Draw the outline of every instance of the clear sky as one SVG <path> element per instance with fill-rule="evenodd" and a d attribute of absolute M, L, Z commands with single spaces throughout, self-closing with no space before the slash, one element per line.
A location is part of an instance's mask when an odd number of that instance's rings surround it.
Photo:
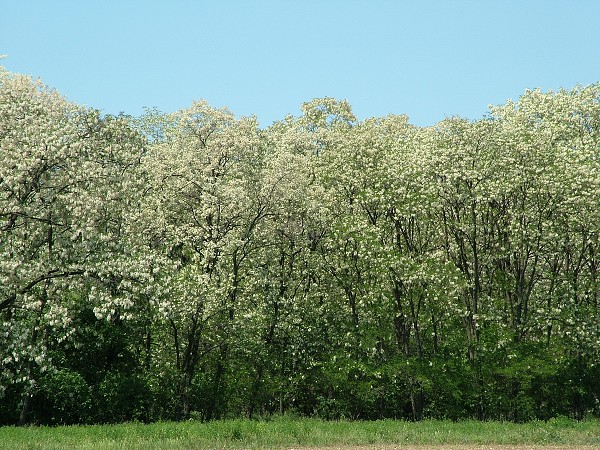
<path fill-rule="evenodd" d="M 411 123 L 427 127 L 453 114 L 477 120 L 487 112 L 487 106 L 518 98 L 528 88 L 555 89 L 600 82 L 600 1 L 594 0 L 344 0 L 189 0 L 0 0 L 0 53 L 9 56 L 0 62 L 11 71 L 34 75 L 72 100 L 110 113 L 141 114 L 146 106 L 169 112 L 189 106 L 193 100 L 205 98 L 214 107 L 228 106 L 236 115 L 256 115 L 264 127 L 288 114 L 299 115 L 301 102 L 325 96 L 348 100 L 359 119 L 390 114 L 408 114 Z"/>

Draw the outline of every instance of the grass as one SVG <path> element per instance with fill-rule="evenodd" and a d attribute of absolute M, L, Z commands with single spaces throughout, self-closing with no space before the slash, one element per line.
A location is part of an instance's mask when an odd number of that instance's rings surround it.
<path fill-rule="evenodd" d="M 557 419 L 546 422 L 533 422 L 522 424 L 468 421 L 454 423 L 447 421 L 424 421 L 416 423 L 388 420 L 368 422 L 337 421 L 331 422 L 314 419 L 293 419 L 284 417 L 265 421 L 227 420 L 204 423 L 190 421 L 180 423 L 164 422 L 147 425 L 138 423 L 111 425 L 52 427 L 0 427 L 0 449 L 176 449 L 292 448 L 303 447 L 388 446 L 475 446 L 494 445 L 517 446 L 555 446 L 600 448 L 600 420 L 593 420 L 578 422 L 567 419 Z"/>

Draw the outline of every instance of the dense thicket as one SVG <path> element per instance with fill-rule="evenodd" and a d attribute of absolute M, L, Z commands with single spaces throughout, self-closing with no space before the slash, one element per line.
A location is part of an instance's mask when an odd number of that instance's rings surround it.
<path fill-rule="evenodd" d="M 152 111 L 140 118 L 106 116 L 72 104 L 28 77 L 0 72 L 0 423 L 34 422 L 52 424 L 246 416 L 288 413 L 334 418 L 467 418 L 521 420 L 559 416 L 600 415 L 600 322 L 598 272 L 600 261 L 600 85 L 548 93 L 528 90 L 519 100 L 491 109 L 487 117 L 476 122 L 451 117 L 430 128 L 412 127 L 403 115 L 357 121 L 346 102 L 322 98 L 303 105 L 303 113 L 260 130 L 254 118 L 240 118 L 202 102 L 170 115 Z"/>

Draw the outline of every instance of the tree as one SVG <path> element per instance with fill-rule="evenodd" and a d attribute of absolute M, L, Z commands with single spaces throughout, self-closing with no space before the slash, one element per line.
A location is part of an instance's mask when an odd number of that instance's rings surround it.
<path fill-rule="evenodd" d="M 267 213 L 266 199 L 261 195 L 259 175 L 263 164 L 257 124 L 254 118 L 237 119 L 225 109 L 214 109 L 203 101 L 194 103 L 191 108 L 172 114 L 169 118 L 169 126 L 164 131 L 165 139 L 154 144 L 144 161 L 151 178 L 151 186 L 143 206 L 147 222 L 147 233 L 154 237 L 156 244 L 171 260 L 176 268 L 170 277 L 168 294 L 158 299 L 159 307 L 170 329 L 176 367 L 180 375 L 181 416 L 187 418 L 191 412 L 192 388 L 201 359 L 210 354 L 216 354 L 213 378 L 212 398 L 204 405 L 206 418 L 215 416 L 228 356 L 231 326 L 236 314 L 243 276 L 243 264 L 255 247 L 254 233 Z"/>
<path fill-rule="evenodd" d="M 46 347 L 48 340 L 59 341 L 66 339 L 73 331 L 70 327 L 72 301 L 94 284 L 106 299 L 119 291 L 118 281 L 123 278 L 123 267 L 118 263 L 131 264 L 122 259 L 123 249 L 121 235 L 123 212 L 135 197 L 136 181 L 128 175 L 138 162 L 143 148 L 141 138 L 120 118 L 101 117 L 99 113 L 70 104 L 57 93 L 25 76 L 7 75 L 1 78 L 0 93 L 0 312 L 6 332 L 2 338 L 3 387 L 12 382 L 23 386 L 24 397 L 20 423 L 27 422 L 32 395 L 35 391 L 37 374 L 48 370 L 51 365 L 47 358 Z M 108 307 L 105 302 L 98 302 L 98 308 L 108 308 L 116 315 L 116 307 L 126 309 L 131 304 L 125 295 L 118 299 L 113 296 Z"/>
<path fill-rule="evenodd" d="M 303 104 L 301 117 L 290 116 L 262 131 L 253 117 L 241 118 L 201 101 L 169 115 L 151 109 L 141 118 L 107 116 L 73 104 L 39 82 L 0 69 L 0 347 L 0 423 L 63 423 L 202 418 L 294 412 L 330 418 L 468 418 L 521 420 L 598 413 L 600 326 L 598 300 L 600 165 L 600 87 L 596 85 L 555 92 L 527 91 L 519 100 L 491 108 L 489 116 L 476 122 L 454 117 L 427 128 L 412 127 L 404 115 L 358 121 L 347 102 L 324 97 Z"/>

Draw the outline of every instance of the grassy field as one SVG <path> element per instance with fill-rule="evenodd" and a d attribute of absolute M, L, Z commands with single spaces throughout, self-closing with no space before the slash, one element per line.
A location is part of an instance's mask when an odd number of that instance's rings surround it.
<path fill-rule="evenodd" d="M 467 421 L 455 423 L 444 421 L 426 421 L 415 423 L 399 421 L 352 422 L 348 421 L 330 422 L 313 419 L 279 418 L 265 421 L 229 420 L 204 423 L 195 422 L 142 424 L 138 423 L 96 426 L 44 427 L 0 427 L 0 449 L 175 449 L 294 448 L 405 448 L 409 447 L 432 448 L 581 448 L 600 449 L 600 421 L 594 420 L 579 422 L 563 419 L 523 424 Z"/>

